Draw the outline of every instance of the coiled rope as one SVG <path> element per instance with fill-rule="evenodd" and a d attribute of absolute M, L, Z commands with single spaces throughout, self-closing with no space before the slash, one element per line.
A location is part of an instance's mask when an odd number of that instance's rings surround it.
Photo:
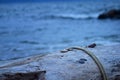
<path fill-rule="evenodd" d="M 107 76 L 103 67 L 101 63 L 97 57 L 91 52 L 85 49 L 86 48 L 78 47 L 70 47 L 72 48 L 67 48 L 67 49 L 60 51 L 63 53 L 70 51 L 72 51 L 74 49 L 78 50 L 82 50 L 83 51 L 91 57 L 94 61 L 98 67 L 100 71 L 101 75 L 103 78 L 102 80 L 108 80 Z"/>

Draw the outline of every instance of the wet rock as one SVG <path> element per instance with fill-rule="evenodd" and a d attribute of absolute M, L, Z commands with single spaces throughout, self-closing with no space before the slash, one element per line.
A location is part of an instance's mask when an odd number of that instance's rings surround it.
<path fill-rule="evenodd" d="M 107 18 L 112 19 L 120 19 L 120 10 L 115 9 L 111 9 L 113 10 L 109 10 L 108 12 L 103 13 L 98 16 L 98 19 L 109 19 Z"/>

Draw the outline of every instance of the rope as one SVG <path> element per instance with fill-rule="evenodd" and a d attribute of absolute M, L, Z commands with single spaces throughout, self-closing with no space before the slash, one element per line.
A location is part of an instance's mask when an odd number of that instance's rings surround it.
<path fill-rule="evenodd" d="M 107 76 L 103 67 L 101 63 L 98 59 L 93 53 L 89 51 L 84 48 L 80 47 L 73 47 L 60 51 L 63 53 L 70 51 L 74 50 L 72 49 L 82 50 L 83 51 L 91 57 L 94 61 L 98 67 L 100 71 L 101 75 L 103 78 L 103 80 L 108 80 Z"/>

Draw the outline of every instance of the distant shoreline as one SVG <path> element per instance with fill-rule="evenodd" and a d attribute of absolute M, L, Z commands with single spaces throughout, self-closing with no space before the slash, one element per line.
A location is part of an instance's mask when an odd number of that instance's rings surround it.
<path fill-rule="evenodd" d="M 104 1 L 113 2 L 116 1 L 114 2 L 118 1 L 116 2 L 120 1 L 120 0 L 18 0 L 20 1 L 16 0 L 0 0 L 0 4 L 13 4 L 26 3 L 45 3 L 50 2 L 48 3 L 61 2 L 103 2 Z"/>

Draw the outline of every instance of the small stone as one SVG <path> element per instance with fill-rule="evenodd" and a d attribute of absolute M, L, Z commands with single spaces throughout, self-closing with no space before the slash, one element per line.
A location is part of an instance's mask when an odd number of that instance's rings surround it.
<path fill-rule="evenodd" d="M 91 48 L 97 47 L 96 46 L 96 44 L 94 43 L 92 44 L 91 44 L 86 47 Z"/>
<path fill-rule="evenodd" d="M 66 50 L 62 50 L 59 52 L 64 53 L 69 52 Z"/>

